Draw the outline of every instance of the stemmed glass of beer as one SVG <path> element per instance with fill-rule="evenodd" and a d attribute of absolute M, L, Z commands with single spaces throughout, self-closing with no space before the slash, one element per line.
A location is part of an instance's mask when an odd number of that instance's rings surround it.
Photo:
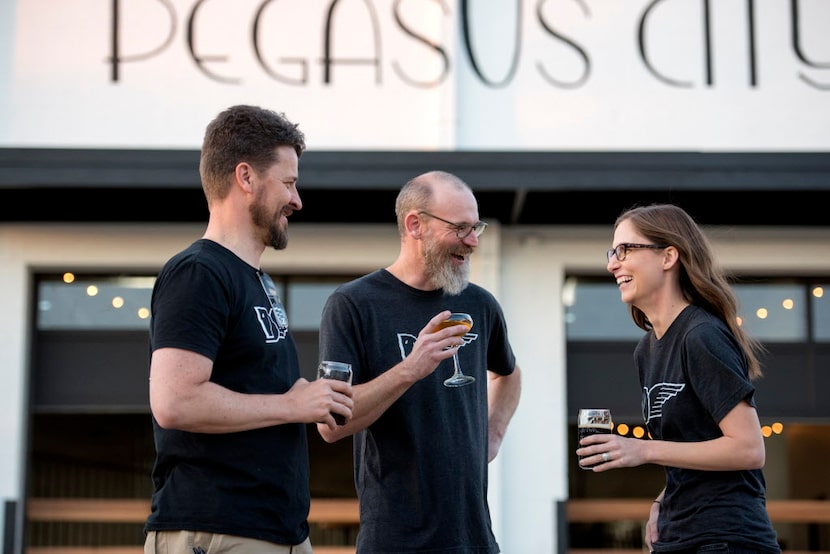
<path fill-rule="evenodd" d="M 458 347 L 453 353 L 453 359 L 454 371 L 453 375 L 444 381 L 443 384 L 448 387 L 460 387 L 471 383 L 475 381 L 474 377 L 462 373 L 458 359 Z M 465 328 L 462 334 L 466 334 L 473 326 L 473 321 L 472 316 L 466 313 L 455 312 L 450 315 L 448 319 L 439 324 L 439 330 L 451 326 L 459 326 Z"/>

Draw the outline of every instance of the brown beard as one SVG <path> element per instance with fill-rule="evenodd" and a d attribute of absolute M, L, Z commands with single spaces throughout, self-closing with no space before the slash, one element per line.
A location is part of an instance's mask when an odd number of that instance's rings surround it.
<path fill-rule="evenodd" d="M 269 212 L 262 201 L 262 195 L 261 193 L 256 196 L 255 202 L 249 207 L 250 215 L 253 223 L 263 234 L 263 240 L 264 244 L 277 250 L 286 249 L 288 241 L 287 231 L 279 226 L 279 216 L 281 209 Z"/>

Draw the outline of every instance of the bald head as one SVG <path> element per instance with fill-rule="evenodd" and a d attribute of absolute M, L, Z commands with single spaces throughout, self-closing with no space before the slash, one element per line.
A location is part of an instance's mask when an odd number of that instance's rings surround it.
<path fill-rule="evenodd" d="M 422 174 L 412 179 L 405 184 L 400 191 L 396 201 L 395 209 L 399 231 L 403 234 L 405 230 L 405 217 L 411 210 L 422 211 L 432 211 L 434 207 L 442 202 L 442 197 L 449 193 L 465 193 L 474 198 L 472 190 L 464 181 L 455 175 L 444 171 L 432 171 Z"/>

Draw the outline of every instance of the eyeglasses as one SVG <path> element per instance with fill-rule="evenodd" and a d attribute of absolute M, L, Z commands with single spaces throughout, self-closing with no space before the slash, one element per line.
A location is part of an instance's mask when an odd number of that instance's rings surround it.
<path fill-rule="evenodd" d="M 485 221 L 479 221 L 474 224 L 458 223 L 452 222 L 425 211 L 420 211 L 418 215 L 425 215 L 433 218 L 445 223 L 453 228 L 455 231 L 457 238 L 462 239 L 466 238 L 472 233 L 478 238 L 484 231 L 488 225 Z"/>
<path fill-rule="evenodd" d="M 281 331 L 285 331 L 288 327 L 287 315 L 279 297 L 277 291 L 277 286 L 269 275 L 261 271 L 257 271 L 260 282 L 272 308 L 273 318 L 275 322 Z"/>
<path fill-rule="evenodd" d="M 616 256 L 618 261 L 623 261 L 627 256 L 629 250 L 638 249 L 663 249 L 668 247 L 668 245 L 647 244 L 629 243 L 622 243 L 607 251 L 607 259 L 610 263 L 612 256 Z"/>

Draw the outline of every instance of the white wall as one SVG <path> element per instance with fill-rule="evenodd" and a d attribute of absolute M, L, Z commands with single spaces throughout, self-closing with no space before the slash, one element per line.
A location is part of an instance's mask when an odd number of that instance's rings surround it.
<path fill-rule="evenodd" d="M 569 271 L 605 273 L 605 254 L 612 237 L 611 228 L 505 228 L 495 224 L 489 227 L 474 258 L 473 279 L 492 291 L 501 300 L 509 325 L 509 332 L 524 378 L 523 396 L 499 456 L 491 466 L 491 504 L 497 537 L 505 553 L 531 552 L 556 553 L 555 503 L 567 499 L 567 462 L 572 453 L 567 451 L 567 436 L 565 344 L 561 287 Z M 0 375 L 0 474 L 0 500 L 22 500 L 28 364 L 30 275 L 37 270 L 128 270 L 153 271 L 203 232 L 203 225 L 0 225 Z M 275 273 L 370 271 L 388 265 L 398 253 L 398 237 L 395 225 L 294 225 L 290 226 L 290 245 L 284 252 L 267 251 L 262 265 Z M 718 254 L 725 267 L 747 274 L 830 275 L 830 229 L 717 229 L 710 230 Z"/>
<path fill-rule="evenodd" d="M 830 110 L 825 109 L 827 93 L 830 3 L 820 0 L 798 2 L 798 18 L 788 0 L 758 1 L 751 19 L 746 2 L 712 2 L 709 22 L 700 0 L 497 1 L 468 3 L 469 42 L 462 39 L 465 16 L 461 1 L 393 2 L 382 0 L 263 2 L 252 0 L 209 2 L 186 0 L 118 2 L 120 17 L 116 22 L 110 2 L 103 0 L 4 0 L 0 5 L 0 145 L 16 147 L 145 148 L 198 148 L 206 122 L 230 104 L 252 103 L 283 111 L 307 133 L 310 147 L 319 150 L 531 150 L 826 151 L 830 146 Z M 328 76 L 324 66 L 328 11 L 332 4 Z M 799 33 L 798 52 L 791 36 L 793 28 Z M 193 25 L 192 50 L 188 42 L 188 26 Z M 645 49 L 640 51 L 638 39 L 641 29 Z M 705 44 L 707 23 L 712 43 Z"/>

